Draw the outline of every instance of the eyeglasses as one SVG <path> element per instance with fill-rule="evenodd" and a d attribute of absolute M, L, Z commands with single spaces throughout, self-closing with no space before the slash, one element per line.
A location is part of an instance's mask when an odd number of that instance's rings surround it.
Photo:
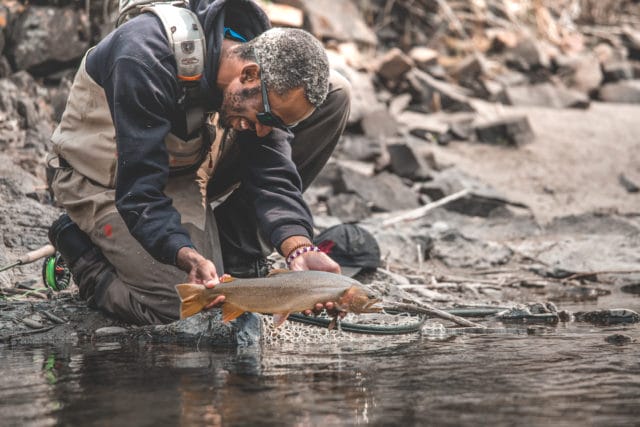
<path fill-rule="evenodd" d="M 284 123 L 284 121 L 272 112 L 268 99 L 268 94 L 267 89 L 264 78 L 263 79 L 262 67 L 259 62 L 259 61 L 256 53 L 254 49 L 254 55 L 260 69 L 260 80 L 263 104 L 264 112 L 256 114 L 258 121 L 262 124 L 266 126 L 278 128 L 284 130 L 291 130 L 297 123 L 293 125 L 288 125 Z"/>

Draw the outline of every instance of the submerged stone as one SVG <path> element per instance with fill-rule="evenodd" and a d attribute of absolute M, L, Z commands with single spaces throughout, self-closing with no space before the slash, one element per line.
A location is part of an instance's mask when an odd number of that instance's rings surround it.
<path fill-rule="evenodd" d="M 637 312 L 627 309 L 607 309 L 609 310 L 604 310 L 581 312 L 574 313 L 575 320 L 600 325 L 606 325 L 630 323 L 636 323 L 640 321 L 640 316 Z"/>

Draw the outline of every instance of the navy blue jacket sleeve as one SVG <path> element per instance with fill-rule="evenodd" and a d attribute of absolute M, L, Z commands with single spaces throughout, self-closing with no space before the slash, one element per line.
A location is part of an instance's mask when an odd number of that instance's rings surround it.
<path fill-rule="evenodd" d="M 277 129 L 273 129 L 271 133 L 263 138 L 256 138 L 255 134 L 244 132 L 239 134 L 238 139 L 246 156 L 247 166 L 247 175 L 244 180 L 244 184 L 253 200 L 261 231 L 268 237 L 275 248 L 279 250 L 282 243 L 286 238 L 296 235 L 305 236 L 312 240 L 313 232 L 312 214 L 302 196 L 302 182 L 294 163 L 291 158 L 291 141 L 294 134 Z"/>
<path fill-rule="evenodd" d="M 118 159 L 116 183 L 116 206 L 134 238 L 156 259 L 164 263 L 175 264 L 177 252 L 181 247 L 193 245 L 188 232 L 181 225 L 180 215 L 172 205 L 171 200 L 163 192 L 169 176 L 169 165 L 164 138 L 171 128 L 171 119 L 175 114 L 175 107 L 178 88 L 175 76 L 175 62 L 159 25 L 152 22 L 155 17 L 139 17 L 137 32 L 128 33 L 128 23 L 96 47 L 87 60 L 87 69 L 104 89 L 115 126 Z M 148 33 L 140 34 L 148 28 Z"/>

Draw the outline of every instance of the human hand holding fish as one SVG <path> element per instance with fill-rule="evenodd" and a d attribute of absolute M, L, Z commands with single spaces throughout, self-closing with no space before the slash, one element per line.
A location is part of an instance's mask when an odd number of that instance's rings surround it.
<path fill-rule="evenodd" d="M 295 258 L 290 264 L 290 271 L 303 271 L 307 270 L 322 271 L 333 273 L 340 274 L 340 266 L 326 254 L 322 252 L 313 252 L 309 251 Z M 325 308 L 330 316 L 338 316 L 342 318 L 346 315 L 346 311 L 341 311 L 336 305 L 334 301 L 328 301 L 324 303 L 318 303 L 311 309 L 306 309 L 303 313 L 308 316 L 314 314 L 319 315 Z"/>

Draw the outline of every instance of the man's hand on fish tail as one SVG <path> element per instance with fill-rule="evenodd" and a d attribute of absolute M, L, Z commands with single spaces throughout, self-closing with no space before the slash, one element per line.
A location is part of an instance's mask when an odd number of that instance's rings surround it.
<path fill-rule="evenodd" d="M 183 247 L 178 251 L 177 258 L 177 266 L 182 270 L 188 273 L 188 282 L 202 284 L 208 288 L 212 288 L 220 282 L 215 266 L 212 261 L 205 258 L 194 249 L 189 247 Z M 224 302 L 225 297 L 220 295 L 204 308 L 211 308 Z"/>

